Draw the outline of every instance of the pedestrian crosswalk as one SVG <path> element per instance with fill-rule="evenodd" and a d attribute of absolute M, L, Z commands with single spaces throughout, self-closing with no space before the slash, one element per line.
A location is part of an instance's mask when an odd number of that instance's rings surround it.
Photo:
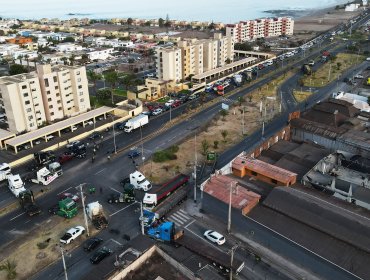
<path fill-rule="evenodd" d="M 187 213 L 187 212 L 182 209 L 179 209 L 179 210 L 173 213 L 169 216 L 167 217 L 167 221 L 168 220 L 175 223 L 177 227 L 178 226 L 182 226 L 190 220 L 193 218 Z"/>

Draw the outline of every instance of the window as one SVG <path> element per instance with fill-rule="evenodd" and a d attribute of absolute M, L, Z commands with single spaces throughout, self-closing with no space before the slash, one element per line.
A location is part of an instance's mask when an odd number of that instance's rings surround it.
<path fill-rule="evenodd" d="M 27 87 L 27 85 L 23 85 L 22 88 L 22 89 L 26 89 Z"/>
<path fill-rule="evenodd" d="M 78 89 L 82 89 L 82 85 L 80 85 L 79 84 Z"/>
<path fill-rule="evenodd" d="M 36 107 L 38 107 L 40 105 L 37 103 L 33 105 Z"/>
<path fill-rule="evenodd" d="M 52 92 L 49 91 L 47 91 L 47 95 L 48 95 Z"/>
<path fill-rule="evenodd" d="M 29 105 L 30 103 L 30 101 L 25 101 L 25 105 Z"/>
<path fill-rule="evenodd" d="M 32 127 L 34 126 L 34 123 L 30 123 L 29 126 Z"/>
<path fill-rule="evenodd" d="M 44 79 L 45 87 L 49 87 L 49 83 L 48 79 Z"/>
<path fill-rule="evenodd" d="M 31 81 L 28 83 L 33 84 L 35 83 L 35 81 Z"/>
<path fill-rule="evenodd" d="M 79 78 L 78 77 L 77 82 L 81 82 L 81 78 Z"/>
<path fill-rule="evenodd" d="M 76 75 L 80 75 L 80 71 L 78 71 L 77 70 Z"/>
<path fill-rule="evenodd" d="M 28 93 L 23 93 L 24 98 L 25 97 L 28 97 Z"/>
<path fill-rule="evenodd" d="M 28 113 L 32 111 L 32 110 L 33 109 L 29 108 L 27 109 L 26 110 L 27 114 Z"/>
<path fill-rule="evenodd" d="M 81 97 L 80 102 L 84 102 L 84 98 L 82 98 Z"/>
<path fill-rule="evenodd" d="M 49 109 L 52 109 L 53 107 L 53 105 L 49 105 Z"/>
<path fill-rule="evenodd" d="M 57 104 L 60 104 L 62 102 L 59 100 L 58 99 Z"/>
<path fill-rule="evenodd" d="M 55 86 L 56 91 L 59 87 L 57 86 Z"/>
<path fill-rule="evenodd" d="M 48 101 L 51 102 L 53 100 L 50 98 L 48 98 Z"/>
<path fill-rule="evenodd" d="M 79 94 L 81 97 L 84 93 L 83 92 L 79 92 Z"/>
<path fill-rule="evenodd" d="M 38 120 L 36 121 L 42 121 L 42 118 L 40 117 L 36 119 Z"/>
<path fill-rule="evenodd" d="M 54 116 L 54 112 L 51 112 L 50 115 L 53 116 Z"/>
<path fill-rule="evenodd" d="M 57 77 L 55 76 L 53 76 L 53 81 L 56 82 L 57 82 Z"/>

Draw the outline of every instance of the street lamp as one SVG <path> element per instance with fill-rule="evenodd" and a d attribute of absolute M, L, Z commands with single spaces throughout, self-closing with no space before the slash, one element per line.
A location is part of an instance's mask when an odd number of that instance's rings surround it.
<path fill-rule="evenodd" d="M 115 133 L 115 126 L 114 124 L 112 125 L 113 129 L 113 136 L 114 150 L 115 155 L 117 152 L 116 140 Z M 112 123 L 114 122 L 114 118 L 112 115 Z"/>
<path fill-rule="evenodd" d="M 194 203 L 196 203 L 197 199 L 196 191 L 198 190 L 196 190 L 197 182 L 197 158 L 196 141 L 196 135 L 195 133 L 194 148 L 195 157 L 194 170 Z"/>
<path fill-rule="evenodd" d="M 63 265 L 63 266 L 65 278 L 65 280 L 68 280 L 67 268 L 66 266 L 64 254 L 64 250 L 62 246 L 60 244 L 59 247 L 61 252 Z"/>
<path fill-rule="evenodd" d="M 237 244 L 235 245 L 231 248 L 231 253 L 230 268 L 230 272 L 229 279 L 232 280 L 233 280 L 233 272 L 232 268 L 233 264 L 234 254 L 235 250 L 237 249 L 239 245 Z"/>
<path fill-rule="evenodd" d="M 80 192 L 82 202 L 84 217 L 86 229 L 87 235 L 90 236 L 89 234 L 89 230 L 87 217 L 85 207 L 85 197 L 84 197 L 82 188 L 85 183 L 84 184 L 80 184 L 80 185 L 75 188 L 77 188 L 81 191 Z"/>
<path fill-rule="evenodd" d="M 230 183 L 229 201 L 228 218 L 227 232 L 230 234 L 231 230 L 231 218 L 232 202 L 232 197 L 233 187 L 235 187 L 235 183 L 234 181 Z"/>

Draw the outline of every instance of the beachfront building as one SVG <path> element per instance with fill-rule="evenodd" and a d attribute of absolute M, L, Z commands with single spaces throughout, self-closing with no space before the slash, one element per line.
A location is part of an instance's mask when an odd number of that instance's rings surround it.
<path fill-rule="evenodd" d="M 48 122 L 53 122 L 88 111 L 90 108 L 90 103 L 88 91 L 88 85 L 85 67 L 75 66 L 63 66 L 37 65 L 37 72 L 3 77 L 0 78 L 0 104 L 5 114 L 10 131 L 16 133 L 27 131 L 34 130 Z"/>
<path fill-rule="evenodd" d="M 235 41 L 233 42 L 238 43 L 255 40 L 259 38 L 263 38 L 274 37 L 282 35 L 293 35 L 294 20 L 288 17 L 278 17 L 274 18 L 268 18 L 252 20 L 244 21 L 240 21 L 239 23 L 226 25 L 226 36 L 230 36 Z"/>
<path fill-rule="evenodd" d="M 157 78 L 163 80 L 172 80 L 177 82 L 195 75 L 201 74 L 205 71 L 208 71 L 224 65 L 233 61 L 233 57 L 234 43 L 230 37 L 224 37 L 220 34 L 215 34 L 214 38 L 201 40 L 193 39 L 187 39 L 178 42 L 176 47 L 172 46 L 161 47 L 156 49 L 156 64 Z"/>

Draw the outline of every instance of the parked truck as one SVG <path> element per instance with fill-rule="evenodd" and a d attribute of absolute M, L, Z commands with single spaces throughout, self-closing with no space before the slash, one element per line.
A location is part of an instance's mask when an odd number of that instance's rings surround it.
<path fill-rule="evenodd" d="M 66 198 L 61 200 L 60 200 L 57 205 L 53 206 L 48 210 L 50 214 L 52 214 L 60 216 L 65 218 L 70 219 L 77 215 L 78 211 L 78 206 L 76 202 L 71 198 Z"/>
<path fill-rule="evenodd" d="M 4 163 L 0 164 L 0 181 L 4 181 L 4 180 L 8 179 L 8 176 L 11 175 L 11 168 L 8 163 Z"/>
<path fill-rule="evenodd" d="M 53 162 L 48 165 L 48 167 L 43 167 L 40 169 L 36 171 L 36 178 L 31 178 L 30 181 L 37 184 L 46 185 L 50 184 L 50 183 L 63 174 L 62 167 L 61 169 L 61 164 L 58 162 Z"/>
<path fill-rule="evenodd" d="M 77 226 L 72 228 L 71 228 L 60 238 L 60 242 L 64 244 L 68 244 L 72 243 L 75 239 L 85 233 L 85 228 L 81 226 Z"/>
<path fill-rule="evenodd" d="M 90 219 L 95 228 L 99 230 L 104 228 L 108 227 L 108 221 L 105 216 L 104 214 L 103 207 L 98 201 L 90 203 L 86 206 L 86 213 L 87 215 Z"/>
<path fill-rule="evenodd" d="M 37 205 L 36 205 L 34 197 L 33 192 L 29 190 L 25 190 L 27 191 L 22 192 L 19 194 L 20 204 L 21 206 L 29 216 L 33 216 L 41 213 L 41 210 L 39 206 Z"/>
<path fill-rule="evenodd" d="M 29 165 L 28 169 L 31 171 L 35 171 L 47 166 L 49 164 L 56 161 L 56 157 L 53 151 L 41 151 L 39 152 L 34 153 L 34 162 Z"/>
<path fill-rule="evenodd" d="M 110 194 L 107 201 L 109 202 L 107 203 L 128 203 L 133 202 L 136 200 L 135 195 L 135 189 L 133 185 L 129 183 L 125 183 L 123 187 L 123 192 L 121 193 L 114 193 Z"/>
<path fill-rule="evenodd" d="M 127 182 L 127 181 L 134 186 L 135 189 L 146 191 L 150 190 L 152 187 L 151 183 L 150 183 L 142 173 L 138 171 L 136 171 L 130 174 L 128 180 L 127 178 L 123 180 L 123 182 Z"/>
<path fill-rule="evenodd" d="M 18 198 L 20 193 L 25 192 L 26 190 L 24 186 L 24 183 L 21 178 L 19 174 L 15 174 L 17 175 L 9 175 L 8 178 L 8 186 L 11 192 Z"/>
<path fill-rule="evenodd" d="M 149 122 L 149 120 L 148 115 L 141 114 L 127 121 L 125 125 L 124 130 L 127 133 L 129 133 L 139 128 L 148 124 Z"/>
<path fill-rule="evenodd" d="M 231 268 L 234 274 L 238 274 L 244 268 L 245 264 L 242 260 L 235 256 L 234 257 L 232 264 L 231 263 L 229 254 L 211 246 L 205 242 L 198 238 L 194 238 L 184 234 L 184 231 L 176 232 L 175 228 L 175 224 L 172 222 L 165 222 L 157 226 L 152 227 L 147 230 L 146 234 L 152 238 L 161 241 L 171 243 L 177 246 L 182 246 L 187 249 L 207 259 L 218 269 L 222 270 L 223 273 L 230 273 Z"/>

